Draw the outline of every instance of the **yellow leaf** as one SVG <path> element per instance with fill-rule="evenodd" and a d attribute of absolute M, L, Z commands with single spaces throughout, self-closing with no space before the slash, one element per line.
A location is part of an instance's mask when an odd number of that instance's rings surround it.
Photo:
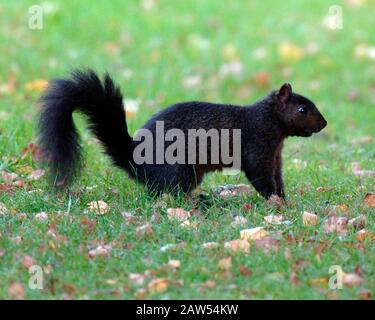
<path fill-rule="evenodd" d="M 25 89 L 28 91 L 36 91 L 38 92 L 42 91 L 47 88 L 48 84 L 48 81 L 43 79 L 38 79 L 26 83 L 25 85 Z"/>

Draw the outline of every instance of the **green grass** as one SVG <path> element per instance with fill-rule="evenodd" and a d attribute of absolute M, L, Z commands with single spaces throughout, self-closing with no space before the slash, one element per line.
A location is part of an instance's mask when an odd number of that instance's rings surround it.
<path fill-rule="evenodd" d="M 13 90 L 0 89 L 0 170 L 19 173 L 23 180 L 29 167 L 38 168 L 31 155 L 21 156 L 22 148 L 36 140 L 35 131 L 39 92 L 26 90 L 25 85 L 31 81 L 66 75 L 69 68 L 87 66 L 111 73 L 122 88 L 126 99 L 139 99 L 141 110 L 128 120 L 131 134 L 157 111 L 179 101 L 202 100 L 240 104 L 252 103 L 286 81 L 291 82 L 295 91 L 305 94 L 315 102 L 328 121 L 328 128 L 309 139 L 289 138 L 284 151 L 284 172 L 289 205 L 281 211 L 292 224 L 268 227 L 270 234 L 279 234 L 280 242 L 277 251 L 268 254 L 252 245 L 249 254 L 232 254 L 221 247 L 211 251 L 202 249 L 201 244 L 210 241 L 223 242 L 239 238 L 240 229 L 230 225 L 234 215 L 243 215 L 249 220 L 248 228 L 263 225 L 263 217 L 274 211 L 254 191 L 249 195 L 223 200 L 213 195 L 213 188 L 226 184 L 248 183 L 244 176 L 227 177 L 218 173 L 207 176 L 201 188 L 210 195 L 209 205 L 201 209 L 203 217 L 195 217 L 198 227 L 190 231 L 167 219 L 166 208 L 181 207 L 190 211 L 195 205 L 194 200 L 163 198 L 166 207 L 155 207 L 155 200 L 147 196 L 144 189 L 111 165 L 87 131 L 82 120 L 77 118 L 86 152 L 86 166 L 70 192 L 53 193 L 44 179 L 31 182 L 11 193 L 0 190 L 0 201 L 10 210 L 0 218 L 0 298 L 8 298 L 8 286 L 15 281 L 25 288 L 25 297 L 30 299 L 89 298 L 135 298 L 137 289 L 145 288 L 153 278 L 166 278 L 171 281 L 164 293 L 145 293 L 144 298 L 183 299 L 215 298 L 220 299 L 325 299 L 333 296 L 327 285 L 315 286 L 316 279 L 329 279 L 329 266 L 338 265 L 346 272 L 353 272 L 359 265 L 363 270 L 363 284 L 338 290 L 337 298 L 358 299 L 361 291 L 368 290 L 375 294 L 375 259 L 373 242 L 369 239 L 359 244 L 352 229 L 344 239 L 323 232 L 322 223 L 332 205 L 347 204 L 351 217 L 365 214 L 367 231 L 374 233 L 375 211 L 362 203 L 365 193 L 374 191 L 374 178 L 358 178 L 351 173 L 351 162 L 358 161 L 364 169 L 375 169 L 375 143 L 352 144 L 354 138 L 374 135 L 375 114 L 374 59 L 355 57 L 355 48 L 361 44 L 375 45 L 373 26 L 374 5 L 370 0 L 358 7 L 350 7 L 346 1 L 336 1 L 343 9 L 343 30 L 327 30 L 322 23 L 330 4 L 325 1 L 210 1 L 157 1 L 153 10 L 144 10 L 140 1 L 110 1 L 97 3 L 70 1 L 46 2 L 55 9 L 45 14 L 43 30 L 30 30 L 27 21 L 28 8 L 36 1 L 0 2 L 0 85 L 13 84 Z M 44 290 L 28 289 L 29 275 L 21 260 L 26 255 L 33 257 L 37 264 L 51 270 L 44 274 Z M 283 60 L 278 48 L 286 40 L 305 50 L 313 42 L 320 50 L 295 61 Z M 221 78 L 218 74 L 222 65 L 233 59 L 233 55 L 243 63 L 243 73 L 238 77 Z M 149 221 L 155 211 L 160 212 L 162 220 L 152 223 L 154 236 L 138 239 L 135 228 Z M 88 250 L 100 242 L 113 245 L 111 256 L 88 259 Z M 87 212 L 87 204 L 96 200 L 105 200 L 111 208 L 103 217 Z M 321 218 L 317 226 L 307 227 L 302 224 L 301 214 L 305 211 L 316 211 Z M 151 274 L 140 287 L 129 281 L 129 273 L 143 273 L 147 271 Z M 201 75 L 202 84 L 186 89 L 182 83 L 190 75 Z M 270 86 L 258 86 L 253 79 L 259 71 L 269 74 Z M 139 217 L 139 223 L 127 225 L 121 215 L 125 210 Z M 220 271 L 218 261 L 232 255 L 232 265 L 229 272 Z M 165 267 L 170 259 L 181 260 L 181 269 L 172 272 Z M 43 211 L 49 214 L 49 224 L 36 222 L 33 216 Z M 268 53 L 263 59 L 254 59 L 254 50 L 261 47 Z M 161 247 L 182 242 L 186 245 L 162 252 Z M 82 222 L 83 218 L 97 222 L 91 231 Z M 47 233 L 53 225 L 61 239 L 56 240 Z M 292 273 L 296 273 L 301 283 L 296 287 L 289 278 Z M 335 187 L 329 191 L 318 194 L 316 187 Z M 244 265 L 252 272 L 249 276 L 239 271 Z M 215 280 L 215 286 L 204 288 L 206 280 Z M 323 243 L 328 245 L 318 255 L 315 250 Z M 254 209 L 245 212 L 242 206 L 251 203 Z M 304 169 L 294 160 L 307 161 Z M 25 220 L 18 219 L 21 212 L 28 214 Z M 296 242 L 288 242 L 288 236 L 300 239 Z M 23 238 L 18 245 L 13 239 L 18 236 Z M 347 98 L 354 90 L 358 97 Z"/>

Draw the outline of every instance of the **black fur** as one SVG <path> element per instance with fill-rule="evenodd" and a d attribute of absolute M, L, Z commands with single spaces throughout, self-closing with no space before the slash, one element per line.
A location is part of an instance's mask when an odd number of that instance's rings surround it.
<path fill-rule="evenodd" d="M 88 116 L 90 129 L 103 145 L 106 152 L 112 159 L 114 164 L 126 170 L 131 177 L 146 185 L 150 191 L 160 193 L 167 191 L 189 193 L 201 182 L 205 173 L 224 168 L 225 163 L 211 164 L 208 157 L 208 164 L 143 164 L 139 165 L 135 163 L 132 155 L 135 147 L 141 142 L 134 141 L 128 134 L 121 93 L 107 74 L 102 84 L 94 71 L 73 71 L 71 80 L 54 80 L 42 98 L 43 108 L 40 118 L 39 127 L 40 144 L 46 156 L 57 185 L 68 183 L 80 167 L 81 149 L 78 136 L 72 120 L 72 113 L 77 110 Z M 284 139 L 289 136 L 308 136 L 323 129 L 328 124 L 313 103 L 305 97 L 293 93 L 290 84 L 285 84 L 281 88 L 255 104 L 243 107 L 238 106 L 200 102 L 190 102 L 175 104 L 153 116 L 143 127 L 150 130 L 155 138 L 155 121 L 164 121 L 164 130 L 175 128 L 181 129 L 187 138 L 187 129 L 241 129 L 241 168 L 256 189 L 263 197 L 268 198 L 273 194 L 285 197 L 282 175 L 282 166 L 281 153 Z M 156 143 L 154 138 L 153 149 L 154 161 L 156 154 Z M 299 106 L 304 106 L 306 113 L 298 112 Z M 166 143 L 165 148 L 172 142 Z"/>

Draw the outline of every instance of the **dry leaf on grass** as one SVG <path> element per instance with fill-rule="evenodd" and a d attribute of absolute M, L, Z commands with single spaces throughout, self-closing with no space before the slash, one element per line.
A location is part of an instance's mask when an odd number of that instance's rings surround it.
<path fill-rule="evenodd" d="M 268 235 L 268 233 L 265 229 L 264 231 L 264 227 L 255 227 L 257 228 L 245 229 L 240 231 L 240 236 L 242 240 L 247 240 L 247 241 L 260 239 Z"/>
<path fill-rule="evenodd" d="M 271 214 L 264 217 L 264 221 L 269 224 L 278 225 L 282 223 L 283 219 L 283 215 L 280 214 L 278 215 Z"/>
<path fill-rule="evenodd" d="M 180 268 L 181 264 L 182 263 L 178 260 L 169 260 L 167 266 L 170 269 L 176 269 Z"/>
<path fill-rule="evenodd" d="M 243 184 L 239 184 L 237 185 L 226 185 L 222 187 L 220 193 L 219 192 L 220 197 L 225 198 L 231 197 L 239 195 L 247 194 L 247 193 L 251 192 L 251 187 L 247 185 Z"/>
<path fill-rule="evenodd" d="M 165 278 L 159 278 L 151 280 L 148 284 L 148 288 L 151 293 L 162 293 L 166 291 L 168 287 L 169 283 L 169 280 Z"/>
<path fill-rule="evenodd" d="M 147 224 L 141 226 L 136 229 L 136 236 L 137 238 L 141 238 L 149 236 L 152 236 L 154 233 L 151 225 L 147 223 Z"/>
<path fill-rule="evenodd" d="M 48 221 L 48 214 L 45 212 L 39 212 L 41 213 L 37 213 L 34 217 L 34 219 L 41 222 L 45 222 Z"/>
<path fill-rule="evenodd" d="M 101 200 L 97 201 L 93 201 L 88 204 L 88 209 L 92 212 L 96 213 L 98 215 L 103 215 L 107 213 L 110 209 L 109 205 L 105 202 Z"/>
<path fill-rule="evenodd" d="M 359 144 L 368 144 L 372 142 L 372 137 L 370 136 L 364 136 L 362 137 L 356 138 L 352 140 L 351 139 L 351 143 L 356 145 Z"/>
<path fill-rule="evenodd" d="M 229 270 L 231 268 L 232 262 L 232 258 L 230 257 L 226 257 L 228 258 L 224 258 L 220 260 L 219 259 L 218 265 L 221 270 Z"/>
<path fill-rule="evenodd" d="M 375 171 L 371 170 L 366 170 L 362 169 L 361 165 L 357 162 L 353 162 L 352 165 L 352 173 L 357 176 L 362 177 L 374 177 L 375 175 Z"/>
<path fill-rule="evenodd" d="M 9 183 L 14 181 L 15 180 L 19 178 L 19 175 L 15 173 L 7 172 L 4 171 L 0 171 L 1 173 L 2 178 L 4 181 Z"/>
<path fill-rule="evenodd" d="M 97 256 L 101 256 L 108 257 L 111 253 L 112 247 L 109 245 L 99 245 L 99 246 L 95 248 L 90 250 L 89 253 L 88 252 L 90 258 L 93 258 Z"/>
<path fill-rule="evenodd" d="M 375 193 L 367 193 L 364 199 L 364 201 L 367 205 L 371 207 L 375 207 Z"/>
<path fill-rule="evenodd" d="M 10 299 L 19 300 L 24 300 L 25 298 L 25 290 L 22 284 L 17 282 L 11 282 L 8 288 L 8 296 Z"/>
<path fill-rule="evenodd" d="M 181 222 L 182 222 L 190 218 L 191 217 L 191 213 L 181 208 L 168 208 L 167 211 L 168 218 L 171 220 L 175 219 Z"/>
<path fill-rule="evenodd" d="M 317 224 L 319 219 L 317 215 L 313 213 L 306 211 L 304 211 L 302 215 L 303 224 L 306 226 L 313 226 Z"/>
<path fill-rule="evenodd" d="M 361 214 L 357 217 L 349 220 L 348 222 L 348 226 L 350 226 L 354 228 L 355 229 L 363 229 L 365 226 L 365 216 Z"/>
<path fill-rule="evenodd" d="M 130 224 L 134 223 L 138 221 L 138 217 L 135 216 L 128 212 L 121 212 L 121 214 L 124 219 L 125 224 Z"/>
<path fill-rule="evenodd" d="M 234 252 L 241 252 L 248 253 L 250 250 L 250 245 L 248 241 L 247 240 L 243 240 L 237 239 L 231 241 L 225 242 L 224 247 Z"/>
<path fill-rule="evenodd" d="M 30 91 L 34 91 L 38 92 L 42 91 L 46 89 L 48 85 L 48 81 L 43 79 L 37 79 L 26 83 L 25 86 L 25 90 Z"/>
<path fill-rule="evenodd" d="M 366 240 L 367 238 L 371 238 L 371 240 L 375 241 L 375 235 L 371 234 L 370 232 L 365 229 L 361 229 L 363 230 L 359 230 L 356 234 L 356 240 L 362 242 Z"/>
<path fill-rule="evenodd" d="M 243 226 L 248 224 L 248 220 L 245 217 L 238 215 L 236 216 L 235 216 L 231 224 L 231 226 L 235 227 L 238 226 Z"/>
<path fill-rule="evenodd" d="M 22 261 L 22 265 L 27 269 L 28 269 L 32 266 L 35 265 L 35 259 L 30 256 L 27 255 L 23 257 Z"/>
<path fill-rule="evenodd" d="M 28 179 L 31 180 L 36 181 L 38 180 L 45 175 L 45 170 L 41 169 L 38 169 L 34 170 L 29 174 Z"/>
<path fill-rule="evenodd" d="M 372 298 L 372 294 L 371 290 L 365 289 L 364 289 L 359 292 L 359 298 L 362 300 L 371 300 Z"/>
<path fill-rule="evenodd" d="M 347 229 L 348 219 L 347 217 L 339 217 L 335 215 L 332 215 L 326 219 L 323 224 L 323 229 L 325 233 L 331 233 L 335 232 L 339 235 L 344 237 L 347 233 Z"/>
<path fill-rule="evenodd" d="M 220 244 L 216 242 L 206 242 L 208 243 L 203 243 L 202 246 L 204 249 L 211 249 L 218 248 Z"/>
<path fill-rule="evenodd" d="M 255 240 L 255 246 L 258 250 L 262 250 L 266 252 L 274 251 L 278 249 L 278 247 L 279 241 L 272 237 L 268 236 L 260 239 Z"/>
<path fill-rule="evenodd" d="M 343 278 L 342 280 L 344 285 L 345 285 L 350 287 L 359 285 L 363 284 L 364 281 L 362 277 L 361 277 L 355 273 L 345 273 L 343 274 Z"/>
<path fill-rule="evenodd" d="M 184 221 L 179 225 L 182 227 L 188 229 L 195 229 L 199 226 L 198 225 L 196 221 L 191 222 L 190 220 L 186 220 Z"/>
<path fill-rule="evenodd" d="M 144 274 L 134 273 L 130 273 L 128 276 L 130 282 L 134 285 L 143 285 L 144 282 L 146 277 L 145 276 Z"/>

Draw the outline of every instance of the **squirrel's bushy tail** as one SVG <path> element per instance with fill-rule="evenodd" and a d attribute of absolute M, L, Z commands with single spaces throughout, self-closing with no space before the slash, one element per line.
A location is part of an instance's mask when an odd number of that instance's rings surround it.
<path fill-rule="evenodd" d="M 51 173 L 56 185 L 69 183 L 79 169 L 81 162 L 81 152 L 80 139 L 72 118 L 73 111 L 78 111 L 87 116 L 90 130 L 103 145 L 106 152 L 112 159 L 115 165 L 127 169 L 129 165 L 128 161 L 131 154 L 131 138 L 128 133 L 121 92 L 107 73 L 102 82 L 94 71 L 90 70 L 84 71 L 73 71 L 70 79 L 59 79 L 53 80 L 41 98 L 42 108 L 39 121 L 39 143 L 50 167 Z"/>

